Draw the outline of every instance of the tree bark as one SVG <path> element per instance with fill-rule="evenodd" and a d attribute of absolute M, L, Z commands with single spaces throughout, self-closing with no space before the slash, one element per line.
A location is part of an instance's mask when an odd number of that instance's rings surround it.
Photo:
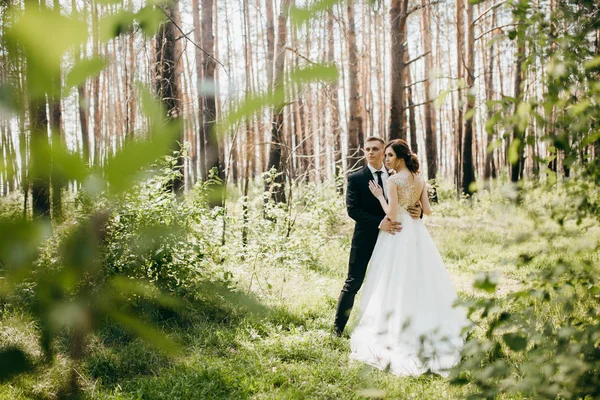
<path fill-rule="evenodd" d="M 391 38 L 391 102 L 389 132 L 388 136 L 390 140 L 395 139 L 406 139 L 407 134 L 406 129 L 405 100 L 404 78 L 405 60 L 404 51 L 405 53 L 406 28 L 407 10 L 408 0 L 392 0 L 390 12 Z"/>
<path fill-rule="evenodd" d="M 487 48 L 487 71 L 485 71 L 485 78 L 484 82 L 486 95 L 486 100 L 489 102 L 494 99 L 494 89 L 493 85 L 494 79 L 494 48 L 495 44 L 493 44 Z M 496 167 L 494 157 L 494 151 L 487 150 L 485 158 L 484 178 L 489 186 L 489 179 L 496 179 Z M 487 145 L 489 146 L 494 139 L 495 126 L 487 128 Z M 491 24 L 493 28 L 496 24 L 496 8 L 494 8 L 492 12 L 492 20 Z M 493 114 L 493 107 L 488 105 L 487 116 L 489 121 Z M 486 51 L 485 48 L 482 52 L 485 60 Z"/>
<path fill-rule="evenodd" d="M 102 114 L 100 100 L 100 82 L 101 74 L 92 79 L 93 113 L 94 150 L 92 155 L 93 163 L 96 165 L 102 165 L 102 147 L 104 144 L 102 138 Z M 99 57 L 99 32 L 98 21 L 99 17 L 98 4 L 94 1 L 92 1 L 92 53 L 93 57 Z"/>
<path fill-rule="evenodd" d="M 600 138 L 598 138 L 594 143 L 594 156 L 596 161 L 596 165 L 600 168 Z M 595 47 L 596 55 L 600 57 L 600 29 L 596 30 Z"/>
<path fill-rule="evenodd" d="M 410 66 L 406 64 L 409 59 L 409 50 L 407 47 L 405 50 L 405 63 L 406 66 L 404 73 L 404 77 L 406 89 L 407 102 L 409 118 L 410 144 L 412 153 L 418 153 L 417 131 L 416 126 L 416 108 L 413 99 L 412 80 L 411 75 Z"/>
<path fill-rule="evenodd" d="M 91 164 L 89 141 L 89 104 L 86 91 L 86 83 L 82 82 L 77 88 L 78 96 L 78 113 L 81 130 L 82 155 L 83 159 L 86 163 Z M 75 61 L 78 62 L 81 58 L 81 46 L 75 46 Z M 72 9 L 76 11 L 76 0 L 72 0 Z M 86 6 L 84 1 L 83 6 L 84 8 L 83 13 L 85 19 Z"/>
<path fill-rule="evenodd" d="M 136 120 L 135 103 L 135 52 L 134 47 L 135 37 L 134 32 L 130 32 L 128 40 L 128 52 L 129 56 L 128 65 L 129 74 L 126 82 L 128 90 L 127 103 L 127 124 L 126 138 L 131 141 L 134 137 Z M 128 6 L 130 12 L 133 12 L 133 0 L 129 0 Z"/>
<path fill-rule="evenodd" d="M 435 115 L 435 110 L 433 106 L 432 90 L 431 83 L 432 78 L 431 74 L 433 70 L 433 59 L 432 46 L 430 9 L 427 5 L 426 0 L 421 0 L 423 11 L 421 23 L 422 41 L 423 52 L 425 53 L 425 70 L 426 74 L 425 78 L 424 87 L 425 98 L 424 113 L 425 150 L 427 162 L 427 175 L 429 180 L 436 179 L 438 168 L 438 160 L 437 137 Z"/>
<path fill-rule="evenodd" d="M 195 130 L 195 140 L 196 146 L 191 155 L 191 161 L 199 176 L 205 181 L 208 175 L 206 167 L 206 139 L 204 136 L 203 121 L 204 99 L 200 86 L 203 81 L 203 68 L 202 63 L 204 56 L 202 50 L 197 46 L 201 46 L 202 40 L 202 27 L 201 22 L 199 0 L 192 0 L 192 10 L 194 30 L 194 42 L 199 45 L 194 47 L 195 55 L 195 67 L 197 86 L 198 118 L 198 124 Z"/>
<path fill-rule="evenodd" d="M 343 175 L 341 133 L 339 95 L 339 82 L 336 80 L 329 84 L 329 97 L 328 95 L 331 121 L 331 127 L 333 138 L 332 148 L 334 165 L 334 179 L 336 182 L 336 187 L 339 193 L 343 193 L 343 181 L 337 179 Z M 328 39 L 327 58 L 329 63 L 335 63 L 335 50 L 334 27 L 334 20 L 333 9 L 328 11 L 327 20 L 327 31 Z"/>
<path fill-rule="evenodd" d="M 475 52 L 474 47 L 475 43 L 474 38 L 473 9 L 471 2 L 466 2 L 467 20 L 467 62 L 466 69 L 467 99 L 465 115 L 470 116 L 465 122 L 463 149 L 463 160 L 462 165 L 463 169 L 462 180 L 462 193 L 469 195 L 475 191 L 472 185 L 475 181 L 475 170 L 473 156 L 474 120 L 474 116 L 473 112 L 475 105 L 475 100 L 474 96 L 471 92 L 474 87 L 475 62 L 474 57 Z"/>
<path fill-rule="evenodd" d="M 275 202 L 282 203 L 286 202 L 285 185 L 285 168 L 283 164 L 282 146 L 284 115 L 284 107 L 282 104 L 274 107 L 273 111 L 271 133 L 271 142 L 268 165 L 269 169 L 274 168 L 276 172 L 271 192 L 271 197 Z M 278 18 L 277 49 L 274 73 L 273 93 L 280 90 L 284 94 L 284 74 L 286 50 L 287 32 L 287 22 L 291 0 L 281 0 L 280 7 L 280 13 Z"/>
<path fill-rule="evenodd" d="M 178 35 L 176 24 L 179 20 L 178 1 L 176 0 L 167 5 L 164 10 L 166 15 L 166 20 L 160 27 L 157 33 L 156 42 L 156 93 L 163 103 L 169 123 L 178 124 L 181 116 L 181 101 L 180 78 L 181 69 L 177 65 L 180 60 L 181 53 L 180 44 L 177 39 Z M 183 190 L 184 184 L 184 173 L 183 169 L 184 161 L 182 155 L 178 155 L 175 168 L 177 175 L 169 185 L 174 192 L 180 195 Z M 177 139 L 173 144 L 173 150 L 177 155 L 180 151 L 179 143 L 183 143 L 183 131 L 180 126 Z"/>
<path fill-rule="evenodd" d="M 33 81 L 33 71 L 30 60 L 26 59 L 26 81 L 29 103 L 29 119 L 31 136 L 30 163 L 29 178 L 31 182 L 32 192 L 32 200 L 33 218 L 51 220 L 50 179 L 50 148 L 48 140 L 48 121 L 46 109 L 46 93 L 40 93 L 31 84 Z M 38 6 L 35 2 L 25 1 L 24 6 L 26 11 L 29 7 Z"/>
<path fill-rule="evenodd" d="M 215 90 L 216 86 L 215 77 L 215 70 L 216 64 L 214 56 L 215 52 L 215 40 L 213 32 L 213 4 L 214 0 L 203 0 L 202 9 L 202 47 L 207 53 L 203 59 L 203 86 L 210 88 L 204 93 L 205 105 L 203 119 L 203 128 L 207 143 L 206 154 L 207 160 L 207 170 L 217 168 L 217 175 L 222 181 L 224 178 L 224 169 L 222 161 L 219 156 L 219 142 L 215 128 L 216 116 L 216 101 Z"/>
<path fill-rule="evenodd" d="M 455 140 L 455 172 L 457 193 L 462 192 L 462 181 L 461 177 L 462 165 L 462 155 L 463 123 L 463 106 L 462 91 L 459 89 L 457 93 L 458 104 L 457 105 Z M 457 58 L 457 78 L 459 82 L 463 78 L 464 66 L 463 58 L 464 56 L 463 44 L 464 32 L 464 20 L 463 15 L 464 9 L 463 0 L 456 0 L 456 42 L 457 50 L 456 54 Z"/>
<path fill-rule="evenodd" d="M 524 162 L 525 137 L 524 132 L 516 126 L 513 128 L 512 141 L 513 145 L 518 142 L 517 146 L 517 160 L 511 164 L 511 181 L 516 182 L 523 178 Z M 514 98 L 520 101 L 522 95 L 523 67 L 525 56 L 525 44 L 523 40 L 517 37 L 518 42 L 515 67 L 514 86 Z"/>
<path fill-rule="evenodd" d="M 359 68 L 358 50 L 356 40 L 356 34 L 354 4 L 354 0 L 347 0 L 347 27 L 346 31 L 348 50 L 348 60 L 349 66 L 348 73 L 349 87 L 348 134 L 347 169 L 349 171 L 356 169 L 363 158 L 361 153 L 361 149 L 364 138 L 362 115 L 362 106 L 360 97 Z"/>
<path fill-rule="evenodd" d="M 267 32 L 267 69 L 266 67 L 267 75 L 268 87 L 271 88 L 273 84 L 274 50 L 275 52 L 275 30 L 274 21 L 273 0 L 265 0 L 266 8 Z"/>
<path fill-rule="evenodd" d="M 63 135 L 61 124 L 62 119 L 61 100 L 61 74 L 60 67 L 57 73 L 53 80 L 53 87 L 52 92 L 49 97 L 49 108 L 51 116 L 50 121 L 50 125 L 52 136 L 52 146 L 61 146 L 65 139 Z M 52 160 L 52 165 L 51 170 L 52 177 L 51 181 L 52 185 L 52 216 L 55 221 L 59 222 L 63 220 L 62 205 L 62 190 L 66 183 L 56 172 L 55 160 Z M 60 4 L 58 0 L 53 0 L 53 12 L 60 15 Z"/>

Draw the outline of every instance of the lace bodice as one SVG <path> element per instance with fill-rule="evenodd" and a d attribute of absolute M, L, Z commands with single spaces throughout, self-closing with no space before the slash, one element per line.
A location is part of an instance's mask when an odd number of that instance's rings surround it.
<path fill-rule="evenodd" d="M 397 190 L 399 207 L 406 209 L 408 207 L 417 203 L 424 187 L 424 180 L 422 177 L 421 173 L 412 174 L 409 170 L 403 170 L 389 177 L 388 180 L 392 182 L 397 186 Z"/>

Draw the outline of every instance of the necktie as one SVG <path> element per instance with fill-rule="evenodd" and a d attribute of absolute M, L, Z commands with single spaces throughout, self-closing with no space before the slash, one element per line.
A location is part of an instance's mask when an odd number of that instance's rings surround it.
<path fill-rule="evenodd" d="M 377 181 L 378 185 L 382 188 L 382 190 L 384 193 L 384 198 L 385 196 L 385 192 L 383 183 L 382 176 L 383 171 L 375 171 L 375 173 L 377 176 Z"/>

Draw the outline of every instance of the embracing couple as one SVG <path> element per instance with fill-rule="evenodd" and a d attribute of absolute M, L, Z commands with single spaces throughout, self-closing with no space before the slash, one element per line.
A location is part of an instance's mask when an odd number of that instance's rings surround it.
<path fill-rule="evenodd" d="M 380 137 L 368 137 L 363 145 L 368 166 L 349 176 L 346 202 L 349 216 L 356 221 L 349 261 L 348 275 L 339 298 L 334 325 L 334 332 L 341 337 L 346 326 L 358 290 L 364 285 L 359 311 L 359 320 L 350 337 L 351 358 L 398 375 L 419 375 L 428 371 L 444 375 L 459 361 L 463 342 L 462 330 L 468 324 L 464 312 L 452 306 L 457 297 L 440 255 L 422 220 L 423 214 L 431 214 L 425 179 L 420 172 L 418 159 L 404 140 L 394 140 L 386 144 Z M 366 279 L 367 265 L 369 269 Z"/>

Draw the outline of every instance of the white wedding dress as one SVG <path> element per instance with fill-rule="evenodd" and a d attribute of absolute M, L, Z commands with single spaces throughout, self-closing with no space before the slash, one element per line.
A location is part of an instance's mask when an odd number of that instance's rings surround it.
<path fill-rule="evenodd" d="M 463 343 L 462 329 L 469 324 L 463 310 L 452 306 L 457 297 L 449 276 L 438 251 L 422 220 L 412 218 L 406 210 L 408 206 L 417 203 L 426 184 L 420 174 L 412 174 L 408 171 L 402 171 L 388 178 L 397 186 L 399 206 L 398 219 L 403 225 L 402 231 L 394 235 L 380 231 L 368 269 L 360 304 L 360 320 L 351 335 L 351 358 L 384 370 L 389 369 L 393 374 L 401 376 L 416 376 L 431 371 L 447 377 L 449 368 L 458 363 Z"/>

